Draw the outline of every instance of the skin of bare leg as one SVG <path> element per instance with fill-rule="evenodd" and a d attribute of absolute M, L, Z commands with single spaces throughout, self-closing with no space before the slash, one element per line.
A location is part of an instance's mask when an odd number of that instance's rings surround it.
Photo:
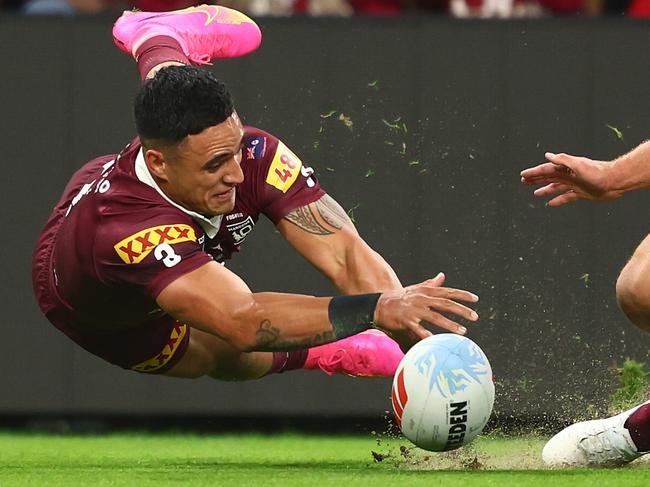
<path fill-rule="evenodd" d="M 188 346 L 183 356 L 177 364 L 164 374 L 171 377 L 184 378 L 198 378 L 206 375 L 216 379 L 227 381 L 241 381 L 258 379 L 266 375 L 271 368 L 273 357 L 273 352 L 240 352 L 223 340 L 215 336 L 193 328 L 190 335 Z"/>
<path fill-rule="evenodd" d="M 650 333 L 650 235 L 648 235 L 637 248 L 632 256 L 619 275 L 616 286 L 616 296 L 620 307 L 630 320 L 637 326 L 643 330 Z"/>

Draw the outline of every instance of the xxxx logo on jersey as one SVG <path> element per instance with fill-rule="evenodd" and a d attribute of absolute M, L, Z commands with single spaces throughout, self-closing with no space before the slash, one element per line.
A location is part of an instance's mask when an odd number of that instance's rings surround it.
<path fill-rule="evenodd" d="M 139 263 L 153 250 L 160 244 L 175 244 L 188 241 L 196 241 L 196 236 L 194 230 L 190 225 L 183 224 L 157 226 L 145 229 L 122 240 L 114 245 L 116 252 L 125 263 L 130 264 L 135 264 Z"/>
<path fill-rule="evenodd" d="M 154 372 L 168 363 L 174 355 L 181 344 L 187 332 L 187 325 L 183 324 L 177 322 L 172 330 L 169 338 L 162 350 L 155 356 L 145 361 L 131 367 L 131 369 L 140 372 Z"/>

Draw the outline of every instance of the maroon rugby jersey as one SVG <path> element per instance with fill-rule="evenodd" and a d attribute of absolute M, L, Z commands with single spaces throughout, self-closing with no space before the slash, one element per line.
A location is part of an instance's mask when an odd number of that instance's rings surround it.
<path fill-rule="evenodd" d="M 212 260 L 223 261 L 236 253 L 262 213 L 276 223 L 292 210 L 317 200 L 324 194 L 310 168 L 303 166 L 300 160 L 277 138 L 256 128 L 245 127 L 242 163 L 244 181 L 236 189 L 235 207 L 231 213 L 210 220 L 182 209 L 165 198 L 157 188 L 143 182 L 141 147 L 137 138 L 118 155 L 102 157 L 88 163 L 73 176 L 39 240 L 34 257 L 33 279 L 38 301 L 42 309 L 54 324 L 73 337 L 74 330 L 89 329 L 109 331 L 140 326 L 165 317 L 154 299 L 172 281 Z M 44 284 L 45 271 L 50 283 Z"/>

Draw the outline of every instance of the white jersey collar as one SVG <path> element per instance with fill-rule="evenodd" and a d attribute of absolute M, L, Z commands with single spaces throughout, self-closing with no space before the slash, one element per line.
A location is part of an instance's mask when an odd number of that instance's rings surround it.
<path fill-rule="evenodd" d="M 171 200 L 160 188 L 150 173 L 145 162 L 142 147 L 136 156 L 135 165 L 135 172 L 138 179 L 145 184 L 153 188 L 168 202 L 183 212 L 189 215 L 197 221 L 205 231 L 209 238 L 213 238 L 218 232 L 222 221 L 223 215 L 218 215 L 211 218 L 208 218 L 196 212 L 187 209 Z"/>

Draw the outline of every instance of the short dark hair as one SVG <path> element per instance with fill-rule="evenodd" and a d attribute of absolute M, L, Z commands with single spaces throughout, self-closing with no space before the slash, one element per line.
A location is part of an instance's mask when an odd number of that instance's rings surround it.
<path fill-rule="evenodd" d="M 142 140 L 157 140 L 173 143 L 181 142 L 186 136 L 200 133 L 207 128 L 225 121 L 233 112 L 233 101 L 224 83 L 217 79 L 208 71 L 190 66 L 169 66 L 158 71 L 154 78 L 145 81 L 134 101 L 134 113 L 137 131 Z"/>

